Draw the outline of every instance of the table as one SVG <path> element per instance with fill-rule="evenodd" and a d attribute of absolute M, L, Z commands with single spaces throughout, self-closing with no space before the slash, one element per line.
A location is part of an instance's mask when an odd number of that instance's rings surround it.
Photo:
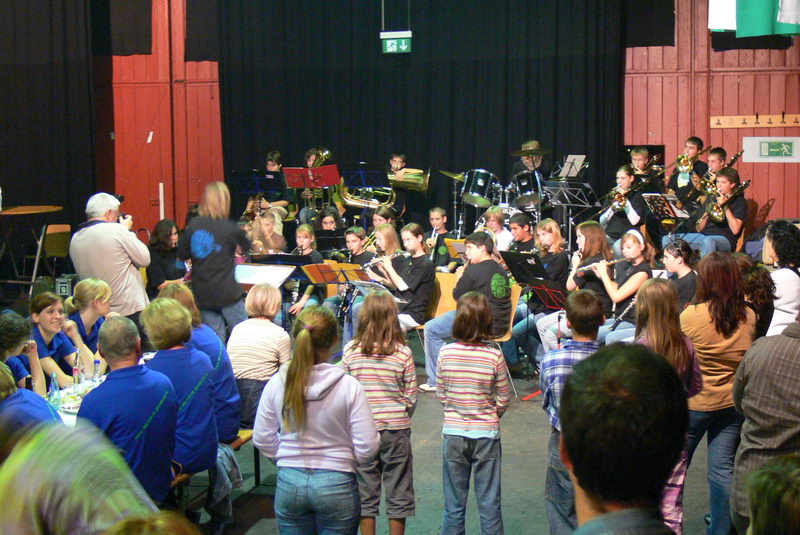
<path fill-rule="evenodd" d="M 47 218 L 50 214 L 64 210 L 62 206 L 48 205 L 30 205 L 6 208 L 0 212 L 0 224 L 3 228 L 2 236 L 3 240 L 0 246 L 0 261 L 7 250 L 15 276 L 14 280 L 0 280 L 0 282 L 31 285 L 27 297 L 31 298 L 34 283 L 38 274 L 38 270 L 42 255 L 43 246 L 47 228 Z M 37 247 L 33 270 L 30 280 L 20 273 L 12 249 L 9 244 L 16 226 L 23 222 L 28 225 Z M 41 231 L 37 234 L 35 223 L 41 222 Z M 33 216 L 33 218 L 27 218 L 23 216 Z M 11 221 L 7 225 L 6 221 Z"/>

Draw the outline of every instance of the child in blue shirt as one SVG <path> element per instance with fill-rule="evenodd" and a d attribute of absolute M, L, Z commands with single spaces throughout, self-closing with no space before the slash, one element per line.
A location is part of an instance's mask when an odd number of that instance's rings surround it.
<path fill-rule="evenodd" d="M 0 316 L 0 362 L 4 361 L 12 373 L 15 385 L 20 388 L 25 388 L 27 378 L 31 381 L 33 391 L 42 396 L 46 393 L 45 381 L 38 354 L 37 344 L 31 340 L 32 328 L 31 322 L 13 311 L 4 311 Z"/>

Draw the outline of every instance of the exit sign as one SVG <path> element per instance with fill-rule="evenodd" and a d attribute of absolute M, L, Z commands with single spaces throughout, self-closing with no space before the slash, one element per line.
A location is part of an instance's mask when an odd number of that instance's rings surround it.
<path fill-rule="evenodd" d="M 742 137 L 742 147 L 745 151 L 743 157 L 743 162 L 764 163 L 800 163 L 800 137 L 759 136 L 761 137 Z"/>
<path fill-rule="evenodd" d="M 772 157 L 793 158 L 795 154 L 795 148 L 793 140 L 781 140 L 779 141 L 762 141 L 760 144 L 760 156 L 765 157 Z"/>
<path fill-rule="evenodd" d="M 391 32 L 380 32 L 380 36 L 382 43 L 382 52 L 385 54 L 390 54 L 411 53 L 411 43 L 412 31 L 393 31 Z"/>

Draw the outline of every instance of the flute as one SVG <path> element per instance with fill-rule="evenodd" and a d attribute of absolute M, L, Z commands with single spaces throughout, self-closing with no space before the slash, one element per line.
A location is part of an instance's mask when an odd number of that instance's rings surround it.
<path fill-rule="evenodd" d="M 431 246 L 430 258 L 429 258 L 431 262 L 433 262 L 436 250 L 436 242 L 434 242 L 433 246 Z M 437 234 L 437 227 L 433 227 L 432 232 L 430 239 L 435 239 Z"/>
<path fill-rule="evenodd" d="M 585 266 L 579 267 L 575 270 L 577 272 L 575 273 L 587 271 L 593 269 L 594 266 L 599 264 L 601 262 L 596 262 Z M 623 259 L 619 259 L 608 262 L 607 263 L 608 266 L 616 264 L 620 262 L 628 260 L 629 259 L 621 258 Z"/>

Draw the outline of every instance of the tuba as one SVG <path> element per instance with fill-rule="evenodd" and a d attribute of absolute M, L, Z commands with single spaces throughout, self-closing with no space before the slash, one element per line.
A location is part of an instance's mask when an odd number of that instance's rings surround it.
<path fill-rule="evenodd" d="M 393 206 L 396 200 L 396 193 L 390 188 L 354 188 L 351 190 L 342 184 L 340 194 L 346 206 L 375 210 L 381 207 L 389 207 Z"/>
<path fill-rule="evenodd" d="M 330 199 L 326 199 L 325 192 L 325 188 L 304 189 L 304 193 L 310 193 L 310 197 L 304 197 L 305 207 L 314 211 L 320 212 L 330 205 Z M 327 147 L 317 146 L 313 148 L 316 152 L 316 157 L 314 162 L 310 168 L 315 168 L 323 166 L 328 161 L 332 158 L 332 152 Z"/>
<path fill-rule="evenodd" d="M 412 191 L 426 192 L 429 184 L 430 169 L 426 172 L 420 169 L 404 168 L 396 172 L 392 172 L 388 173 L 388 179 L 391 186 Z"/>

